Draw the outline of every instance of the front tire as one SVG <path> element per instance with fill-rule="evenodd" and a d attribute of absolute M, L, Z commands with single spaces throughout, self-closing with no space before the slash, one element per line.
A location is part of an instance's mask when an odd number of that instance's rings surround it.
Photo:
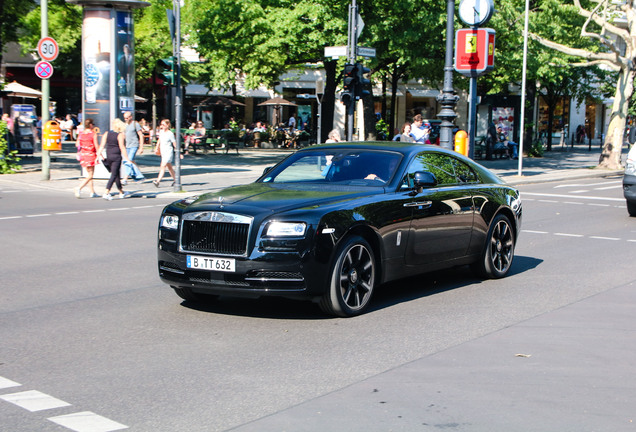
<path fill-rule="evenodd" d="M 509 220 L 506 216 L 499 214 L 493 220 L 489 229 L 483 251 L 479 261 L 473 265 L 474 270 L 481 276 L 487 278 L 502 278 L 506 276 L 510 270 L 514 255 L 515 238 L 513 229 Z"/>
<path fill-rule="evenodd" d="M 349 317 L 361 314 L 366 310 L 374 290 L 376 273 L 375 259 L 372 248 L 366 240 L 358 236 L 352 236 L 345 240 L 338 249 L 335 261 L 331 270 L 331 279 L 328 292 L 321 298 L 320 307 L 325 313 L 342 317 Z"/>
<path fill-rule="evenodd" d="M 628 212 L 630 216 L 635 217 L 636 217 L 636 202 L 631 202 L 627 201 L 626 203 Z"/>

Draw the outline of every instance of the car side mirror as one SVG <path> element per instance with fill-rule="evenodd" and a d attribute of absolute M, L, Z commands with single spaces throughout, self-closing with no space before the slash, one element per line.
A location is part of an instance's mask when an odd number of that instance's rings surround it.
<path fill-rule="evenodd" d="M 261 175 L 265 175 L 268 172 L 272 170 L 273 167 L 272 166 L 268 166 L 270 167 L 266 167 L 263 171 L 263 174 Z"/>
<path fill-rule="evenodd" d="M 435 187 L 438 183 L 435 175 L 430 172 L 424 171 L 419 171 L 414 173 L 413 183 L 415 188 L 419 189 L 427 187 Z"/>

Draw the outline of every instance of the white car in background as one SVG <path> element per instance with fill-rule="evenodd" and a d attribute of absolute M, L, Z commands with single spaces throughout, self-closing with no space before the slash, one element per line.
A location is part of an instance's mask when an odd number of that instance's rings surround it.
<path fill-rule="evenodd" d="M 623 182 L 623 189 L 629 215 L 636 218 L 636 145 L 632 145 L 627 157 Z"/>

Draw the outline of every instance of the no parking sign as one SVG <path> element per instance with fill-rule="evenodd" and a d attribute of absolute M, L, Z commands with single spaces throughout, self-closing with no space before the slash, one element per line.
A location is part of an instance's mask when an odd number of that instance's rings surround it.
<path fill-rule="evenodd" d="M 48 79 L 52 76 L 53 72 L 53 67 L 49 62 L 45 61 L 39 61 L 35 66 L 35 72 L 38 77 L 42 79 Z"/>

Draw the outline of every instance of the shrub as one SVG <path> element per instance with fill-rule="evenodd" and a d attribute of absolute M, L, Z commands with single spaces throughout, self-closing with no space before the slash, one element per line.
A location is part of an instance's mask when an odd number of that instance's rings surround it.
<path fill-rule="evenodd" d="M 7 136 L 8 130 L 6 122 L 0 120 L 0 174 L 13 173 L 22 167 L 17 163 L 20 159 L 17 155 L 17 151 L 15 150 L 10 151 L 8 147 Z"/>

